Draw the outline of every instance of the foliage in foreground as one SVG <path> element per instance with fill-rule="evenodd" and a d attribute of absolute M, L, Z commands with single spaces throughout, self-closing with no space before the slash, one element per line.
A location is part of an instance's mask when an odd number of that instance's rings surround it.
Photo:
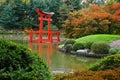
<path fill-rule="evenodd" d="M 63 74 L 57 75 L 54 76 L 54 80 L 119 80 L 120 78 L 120 54 L 116 54 L 118 55 L 113 55 L 106 57 L 103 59 L 98 63 L 94 65 L 93 64 L 93 68 L 92 66 L 88 71 L 79 71 L 67 74 Z"/>
<path fill-rule="evenodd" d="M 51 76 L 47 66 L 44 61 L 45 60 L 43 60 L 37 55 L 36 55 L 33 53 L 27 48 L 22 45 L 14 43 L 14 42 L 4 40 L 0 40 L 0 64 L 1 62 L 0 67 L 0 80 L 51 80 Z"/>
<path fill-rule="evenodd" d="M 118 67 L 120 67 L 120 54 L 118 54 L 114 55 L 108 56 L 102 59 L 98 62 L 90 67 L 89 70 L 98 71 L 96 70 L 101 70 L 114 69 Z"/>
<path fill-rule="evenodd" d="M 78 72 L 80 71 L 68 74 L 55 75 L 54 78 L 54 80 L 119 80 L 120 78 L 120 72 L 119 72 L 115 70 L 108 70 L 104 71 L 96 71 L 98 72 L 94 71 L 86 71 Z M 120 68 L 116 68 L 119 70 Z"/>

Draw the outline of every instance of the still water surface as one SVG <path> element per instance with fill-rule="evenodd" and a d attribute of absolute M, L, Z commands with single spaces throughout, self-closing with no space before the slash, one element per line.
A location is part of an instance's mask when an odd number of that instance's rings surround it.
<path fill-rule="evenodd" d="M 58 48 L 58 44 L 46 43 L 29 43 L 29 46 L 32 51 L 37 52 L 38 52 L 39 56 L 45 59 L 47 63 L 50 68 L 51 72 L 56 74 L 57 73 L 63 73 L 72 72 L 76 70 L 84 70 L 88 68 L 89 66 L 97 61 L 98 60 L 94 58 L 80 57 L 79 55 L 79 57 L 72 55 L 68 55 L 61 52 L 59 52 Z"/>
<path fill-rule="evenodd" d="M 50 70 L 53 74 L 62 73 L 72 72 L 78 70 L 84 70 L 88 68 L 91 64 L 95 63 L 98 59 L 93 58 L 81 57 L 79 55 L 79 57 L 72 55 L 68 55 L 61 52 L 59 52 L 58 48 L 58 44 L 46 43 L 29 43 L 28 39 L 27 41 L 18 41 L 21 43 L 25 45 L 27 45 L 27 47 L 29 47 L 33 52 L 37 52 L 41 58 L 45 58 L 44 59 L 47 63 L 50 69 Z M 0 38 L 9 39 L 13 39 L 15 40 L 16 38 L 16 41 L 22 38 L 22 39 L 26 38 L 26 35 L 22 35 L 20 36 L 19 34 L 13 35 L 9 34 L 11 35 L 4 35 L 0 36 Z"/>

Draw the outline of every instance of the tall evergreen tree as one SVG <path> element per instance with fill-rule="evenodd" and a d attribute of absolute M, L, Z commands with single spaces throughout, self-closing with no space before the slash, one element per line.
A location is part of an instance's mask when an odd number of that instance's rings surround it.
<path fill-rule="evenodd" d="M 17 16 L 15 16 L 15 12 L 13 8 L 13 4 L 12 3 L 8 3 L 4 8 L 1 13 L 0 18 L 0 24 L 6 27 L 8 27 L 8 26 L 12 28 L 14 28 L 12 27 L 16 25 L 14 24 L 13 26 L 13 23 L 15 23 L 17 19 Z"/>
<path fill-rule="evenodd" d="M 38 15 L 35 11 L 36 8 L 38 8 L 42 10 L 46 10 L 46 11 L 48 10 L 48 6 L 46 4 L 44 0 L 39 0 L 41 1 L 37 0 L 30 0 L 30 3 L 26 3 L 20 0 L 13 0 L 13 1 L 8 3 L 7 1 L 8 5 L 7 3 L 1 13 L 0 18 L 0 23 L 4 26 L 11 28 L 21 29 L 30 28 L 28 29 L 33 28 L 38 28 L 39 23 L 37 19 Z"/>

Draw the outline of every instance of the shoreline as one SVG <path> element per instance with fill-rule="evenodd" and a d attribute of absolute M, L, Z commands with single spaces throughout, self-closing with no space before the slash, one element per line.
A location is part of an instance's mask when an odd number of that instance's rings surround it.
<path fill-rule="evenodd" d="M 69 52 L 71 53 L 66 53 L 64 49 L 60 48 L 59 47 L 59 51 L 63 53 L 72 55 L 79 56 L 89 57 L 94 58 L 102 58 L 108 56 L 110 54 L 93 54 L 87 53 L 83 53 L 72 51 Z"/>

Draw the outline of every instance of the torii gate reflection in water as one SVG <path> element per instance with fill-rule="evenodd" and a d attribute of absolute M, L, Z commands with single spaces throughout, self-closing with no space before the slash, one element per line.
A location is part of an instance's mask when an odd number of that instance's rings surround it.
<path fill-rule="evenodd" d="M 50 25 L 52 20 L 51 17 L 52 17 L 54 13 L 53 12 L 51 13 L 42 12 L 41 10 L 37 9 L 36 8 L 36 12 L 41 16 L 37 19 L 40 21 L 39 30 L 37 31 L 30 30 L 29 32 L 30 36 L 30 42 L 59 42 L 60 40 L 59 35 L 60 37 L 60 32 L 58 30 L 54 31 L 53 32 L 50 28 Z M 43 21 L 48 21 L 48 30 L 46 31 L 43 30 Z M 35 40 L 34 38 L 34 34 L 37 34 L 38 36 L 37 40 L 35 36 Z M 56 35 L 56 38 L 53 38 L 53 34 L 54 35 Z M 46 33 L 47 37 L 46 39 L 44 35 L 45 35 Z M 55 37 L 55 36 L 54 36 L 54 37 Z"/>
<path fill-rule="evenodd" d="M 49 43 L 31 43 L 30 41 L 30 49 L 35 52 L 38 52 L 40 57 L 43 57 L 45 54 L 47 59 L 46 60 L 49 66 L 51 63 L 51 58 L 50 60 L 52 53 L 56 53 L 58 50 L 58 45 L 57 44 Z"/>

